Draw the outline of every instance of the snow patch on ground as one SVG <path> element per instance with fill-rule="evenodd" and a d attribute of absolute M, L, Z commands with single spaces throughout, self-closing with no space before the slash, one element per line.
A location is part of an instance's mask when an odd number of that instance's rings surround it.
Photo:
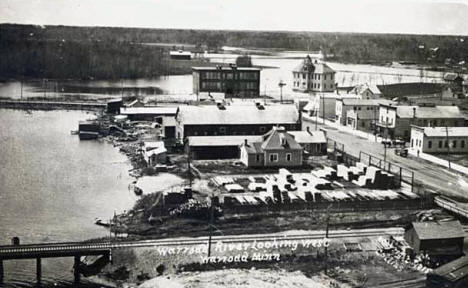
<path fill-rule="evenodd" d="M 309 278 L 299 271 L 293 272 L 270 270 L 255 270 L 227 269 L 222 270 L 203 272 L 183 273 L 169 277 L 165 276 L 154 278 L 140 285 L 139 288 L 166 288 L 170 287 L 181 288 L 193 288 L 197 287 L 210 288 L 220 288 L 229 287 L 234 288 L 251 287 L 274 288 L 326 288 L 330 287 L 330 280 L 321 276 L 315 276 Z"/>

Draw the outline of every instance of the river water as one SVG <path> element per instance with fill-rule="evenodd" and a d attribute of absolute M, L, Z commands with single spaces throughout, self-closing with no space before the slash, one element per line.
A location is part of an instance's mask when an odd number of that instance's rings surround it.
<path fill-rule="evenodd" d="M 65 81 L 42 80 L 19 82 L 21 81 L 12 81 L 0 83 L 0 98 L 18 98 L 44 97 L 49 98 L 64 97 L 75 98 L 75 100 L 85 100 L 89 98 L 106 98 L 127 95 L 153 95 L 157 94 L 172 95 L 192 95 L 192 74 L 185 75 L 173 75 L 163 76 L 151 79 L 121 80 Z M 443 72 L 419 70 L 413 67 L 389 67 L 359 64 L 347 64 L 331 62 L 327 62 L 331 68 L 337 71 L 336 78 L 338 85 L 343 87 L 366 83 L 379 85 L 384 84 L 415 82 L 423 82 L 438 83 L 442 82 Z M 287 84 L 283 89 L 283 98 L 290 99 L 301 95 L 292 91 L 293 76 L 292 71 L 303 60 L 297 56 L 304 54 L 292 52 L 288 54 L 280 54 L 271 56 L 257 55 L 251 55 L 253 64 L 264 68 L 261 73 L 260 93 L 279 99 L 280 91 L 278 84 L 281 80 Z M 212 62 L 223 63 L 234 63 L 238 54 L 206 54 L 207 59 Z M 188 99 L 195 99 L 195 97 L 188 97 Z"/>
<path fill-rule="evenodd" d="M 12 236 L 19 236 L 22 243 L 76 241 L 107 236 L 108 232 L 104 228 L 94 225 L 95 218 L 108 219 L 114 214 L 114 210 L 119 213 L 132 207 L 136 199 L 134 193 L 128 190 L 128 185 L 132 180 L 127 172 L 131 167 L 126 157 L 110 144 L 102 141 L 80 141 L 77 136 L 70 134 L 70 130 L 76 130 L 78 121 L 93 118 L 94 115 L 79 111 L 35 111 L 28 113 L 18 110 L 10 110 L 0 109 L 0 158 L 2 163 L 0 167 L 0 244 L 9 244 Z M 43 259 L 43 276 L 46 283 L 54 283 L 72 280 L 72 260 L 65 258 Z M 35 262 L 28 260 L 5 261 L 6 278 L 7 283 L 18 285 L 34 282 Z"/>

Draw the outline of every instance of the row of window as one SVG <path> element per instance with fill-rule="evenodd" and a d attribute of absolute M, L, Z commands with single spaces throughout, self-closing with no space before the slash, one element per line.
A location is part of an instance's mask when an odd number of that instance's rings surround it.
<path fill-rule="evenodd" d="M 362 107 L 359 107 L 355 106 L 354 105 L 353 110 L 357 111 L 356 110 L 360 111 Z M 374 110 L 374 107 L 372 106 L 368 106 L 367 105 L 366 110 Z"/>
<path fill-rule="evenodd" d="M 321 85 L 318 83 L 309 83 L 308 88 L 311 89 L 320 89 Z M 294 86 L 296 87 L 300 87 L 301 82 L 294 82 Z M 330 84 L 329 83 L 328 88 L 333 89 L 334 89 L 334 84 Z M 323 84 L 323 89 L 327 89 L 327 84 Z M 307 85 L 305 81 L 304 83 L 303 81 L 302 86 L 306 86 Z"/>
<path fill-rule="evenodd" d="M 278 162 L 279 160 L 279 158 L 278 153 L 271 153 L 269 156 L 269 162 Z M 291 162 L 292 160 L 292 154 L 290 153 L 286 153 L 285 158 L 285 159 L 287 162 Z"/>
<path fill-rule="evenodd" d="M 393 118 L 389 118 L 387 115 L 384 119 L 384 116 L 381 116 L 381 123 L 385 123 L 389 125 L 393 125 Z"/>
<path fill-rule="evenodd" d="M 323 80 L 327 80 L 328 77 L 331 80 L 333 80 L 333 74 L 320 74 L 314 73 L 310 75 L 306 73 L 294 73 L 294 77 L 297 78 L 301 78 L 302 75 L 302 79 L 306 79 L 306 78 L 315 80 L 319 80 L 321 79 L 321 75 L 323 75 Z M 329 75 L 329 77 L 326 76 Z"/>
<path fill-rule="evenodd" d="M 232 72 L 226 73 L 215 71 L 216 72 L 210 71 L 206 71 L 208 72 L 203 72 L 201 75 L 202 79 L 210 79 L 215 80 L 224 78 L 230 80 L 235 78 L 233 73 Z M 258 73 L 256 72 L 238 72 L 237 75 L 238 75 L 238 79 L 243 80 L 257 80 L 258 78 Z"/>
<path fill-rule="evenodd" d="M 412 147 L 422 147 L 422 140 L 418 139 L 412 139 L 411 144 Z M 439 149 L 444 148 L 448 148 L 448 141 L 446 140 L 439 140 L 438 143 L 438 147 Z M 458 142 L 457 140 L 452 140 L 451 147 L 449 148 L 457 148 Z M 429 139 L 428 144 L 428 149 L 432 149 L 433 145 L 433 141 Z M 465 148 L 465 140 L 460 140 L 460 148 Z"/>

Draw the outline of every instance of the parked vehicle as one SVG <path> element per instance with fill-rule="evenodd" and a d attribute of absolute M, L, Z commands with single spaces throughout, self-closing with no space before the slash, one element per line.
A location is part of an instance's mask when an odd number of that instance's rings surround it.
<path fill-rule="evenodd" d="M 402 157 L 407 157 L 408 155 L 408 149 L 406 148 L 398 148 L 394 150 L 396 155 L 398 155 Z"/>

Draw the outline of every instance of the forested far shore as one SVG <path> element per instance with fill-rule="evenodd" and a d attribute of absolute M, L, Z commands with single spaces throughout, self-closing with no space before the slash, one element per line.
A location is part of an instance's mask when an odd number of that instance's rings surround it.
<path fill-rule="evenodd" d="M 52 26 L 0 24 L 0 78 L 20 78 L 91 79 L 148 78 L 164 75 L 190 73 L 190 67 L 199 65 L 198 61 L 173 62 L 168 56 L 168 49 L 184 47 L 193 50 L 217 50 L 223 46 L 243 47 L 252 49 L 316 51 L 320 50 L 329 55 L 333 55 L 333 61 L 349 63 L 381 63 L 393 61 L 404 61 L 432 65 L 441 65 L 449 60 L 453 63 L 466 62 L 468 54 L 468 45 L 463 36 L 412 35 L 308 32 L 240 31 L 199 30 L 183 29 L 155 29 L 133 28 Z M 152 43 L 166 43 L 169 45 L 141 45 Z"/>

